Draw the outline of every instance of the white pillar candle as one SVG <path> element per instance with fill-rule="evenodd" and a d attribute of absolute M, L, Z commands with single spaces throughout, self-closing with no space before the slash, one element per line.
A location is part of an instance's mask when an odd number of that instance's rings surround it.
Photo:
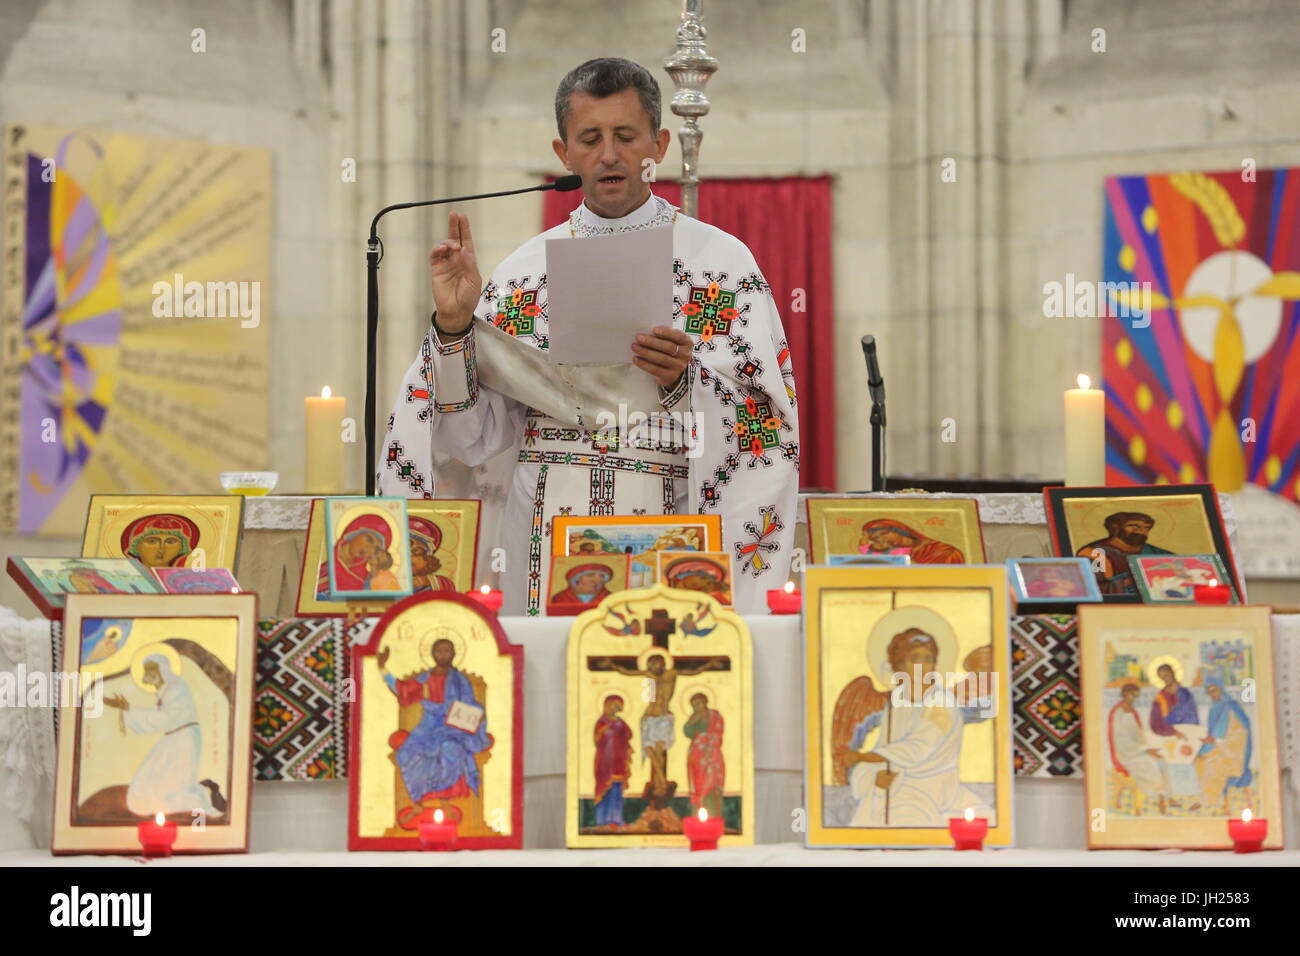
<path fill-rule="evenodd" d="M 344 490 L 344 450 L 342 426 L 346 402 L 345 397 L 331 397 L 330 387 L 326 386 L 319 397 L 305 397 L 305 491 L 309 494 L 341 494 Z"/>
<path fill-rule="evenodd" d="M 1088 376 L 1081 374 L 1077 377 L 1079 388 L 1067 389 L 1064 396 L 1065 430 L 1065 485 L 1070 486 L 1105 486 L 1105 401 L 1104 390 L 1091 388 Z"/>

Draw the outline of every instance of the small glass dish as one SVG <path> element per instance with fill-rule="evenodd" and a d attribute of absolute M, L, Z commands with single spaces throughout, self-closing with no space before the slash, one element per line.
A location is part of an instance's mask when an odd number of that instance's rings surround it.
<path fill-rule="evenodd" d="M 277 484 L 279 475 L 275 472 L 265 471 L 248 471 L 246 472 L 228 472 L 220 474 L 220 481 L 223 488 L 229 493 L 247 496 L 259 496 L 268 494 Z"/>

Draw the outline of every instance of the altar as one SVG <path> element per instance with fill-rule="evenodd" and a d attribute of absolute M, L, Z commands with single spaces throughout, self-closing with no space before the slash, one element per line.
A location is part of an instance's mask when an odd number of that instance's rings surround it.
<path fill-rule="evenodd" d="M 885 852 L 889 865 L 1040 866 L 1300 865 L 1297 735 L 1287 734 L 1281 760 L 1288 798 L 1287 851 L 1242 857 L 1222 853 L 1109 851 L 1086 851 L 1088 813 L 1082 776 L 1066 779 L 1018 778 L 1014 785 L 1015 850 L 956 855 L 945 851 L 805 851 L 797 826 L 803 806 L 801 619 L 797 616 L 750 616 L 745 619 L 753 637 L 755 697 L 754 724 L 756 815 L 755 846 L 698 855 L 659 849 L 563 851 L 565 774 L 565 643 L 572 618 L 503 618 L 501 624 L 512 640 L 526 648 L 524 852 L 488 851 L 437 856 L 438 865 L 780 865 L 874 865 Z M 429 862 L 428 855 L 347 853 L 348 792 L 346 780 L 255 782 L 251 804 L 250 854 L 171 860 L 166 865 L 421 865 Z M 34 720 L 15 735 L 12 710 L 8 714 L 7 760 L 0 767 L 0 790 L 9 805 L 0 817 L 0 863 L 39 864 L 58 861 L 47 854 L 53 735 L 37 735 Z M 1274 644 L 1282 694 L 1281 718 L 1296 727 L 1300 658 L 1300 614 L 1274 616 Z M 0 620 L 0 668 L 11 668 L 21 661 L 22 647 L 37 648 L 48 622 L 10 619 Z M 77 858 L 78 864 L 130 862 L 122 857 Z M 27 809 L 25 822 L 14 815 L 19 806 Z M 24 716 L 49 719 L 49 712 Z M 28 660 L 29 671 L 41 664 Z"/>

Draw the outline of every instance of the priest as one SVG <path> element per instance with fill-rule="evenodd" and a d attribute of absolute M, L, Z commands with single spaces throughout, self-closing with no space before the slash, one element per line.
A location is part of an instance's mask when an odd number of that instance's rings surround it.
<path fill-rule="evenodd" d="M 790 356 L 771 290 L 746 246 L 735 237 L 686 215 L 651 191 L 649 171 L 665 157 L 671 134 L 661 127 L 661 96 L 657 82 L 644 67 L 623 59 L 607 58 L 586 61 L 563 77 L 555 96 L 558 137 L 551 145 L 564 168 L 582 177 L 584 201 L 564 223 L 525 242 L 483 283 L 467 216 L 451 213 L 447 236 L 430 255 L 435 312 L 419 353 L 402 383 L 377 466 L 380 494 L 425 497 L 436 496 L 435 453 L 475 467 L 508 450 L 516 453 L 500 536 L 506 559 L 502 584 L 505 613 L 538 615 L 549 592 L 550 528 L 555 515 L 721 514 L 725 544 L 736 559 L 735 607 L 744 613 L 761 611 L 764 591 L 784 584 L 789 574 L 798 481 L 798 424 Z M 550 325 L 566 318 L 548 311 L 546 239 L 599 236 L 660 226 L 673 229 L 673 312 L 629 342 L 627 374 L 650 378 L 659 404 L 648 416 L 628 415 L 617 424 L 588 421 L 578 407 L 538 409 L 526 398 L 547 374 L 535 364 L 497 370 L 493 388 L 481 383 L 476 338 L 505 333 L 532 349 L 548 350 Z"/>

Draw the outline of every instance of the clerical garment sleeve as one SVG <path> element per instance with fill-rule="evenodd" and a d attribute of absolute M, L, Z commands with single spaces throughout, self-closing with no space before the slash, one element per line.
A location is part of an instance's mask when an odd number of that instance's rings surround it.
<path fill-rule="evenodd" d="M 675 326 L 696 337 L 689 378 L 691 492 L 699 513 L 722 514 L 724 542 L 736 558 L 735 608 L 743 614 L 763 611 L 766 590 L 782 587 L 789 576 L 796 518 L 799 466 L 799 430 L 791 359 L 781 320 L 771 290 L 746 246 L 727 234 L 713 229 L 703 248 L 687 249 L 675 262 Z M 681 408 L 672 395 L 664 395 L 660 403 L 674 412 Z"/>
<path fill-rule="evenodd" d="M 476 359 L 476 345 L 474 328 L 457 340 L 444 344 L 431 326 L 421 345 L 420 353 L 405 375 L 387 427 L 376 485 L 380 495 L 433 498 L 436 493 L 436 477 L 425 470 L 436 455 L 452 457 L 470 466 L 478 466 L 517 443 L 523 431 L 526 409 L 520 402 L 479 383 Z"/>

